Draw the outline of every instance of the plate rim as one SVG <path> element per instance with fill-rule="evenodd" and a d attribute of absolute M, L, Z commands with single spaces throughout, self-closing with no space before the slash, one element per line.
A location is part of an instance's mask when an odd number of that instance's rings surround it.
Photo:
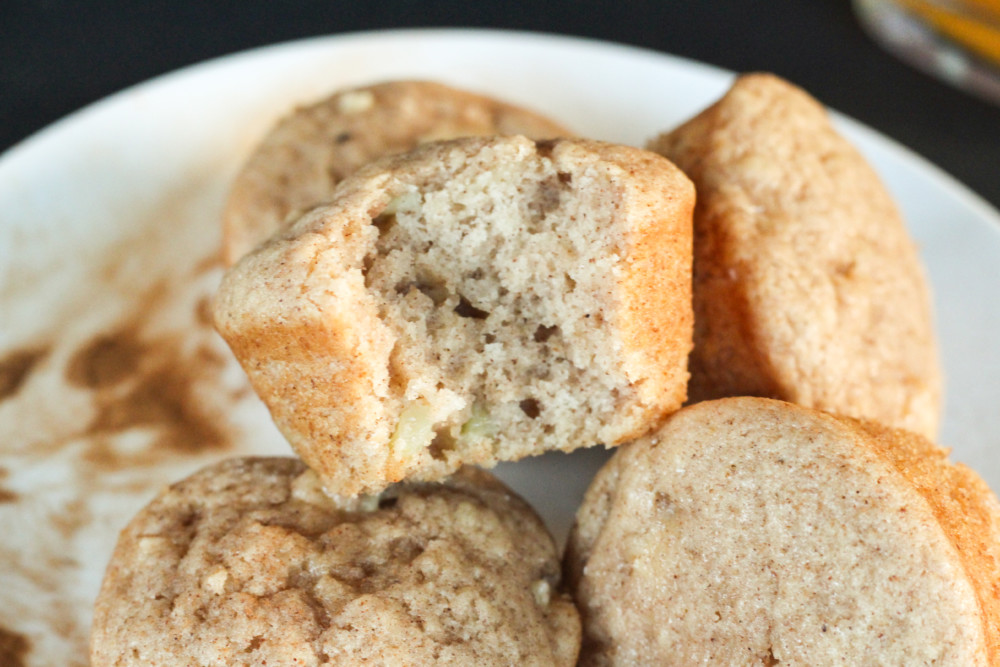
<path fill-rule="evenodd" d="M 501 40 L 564 47 L 588 48 L 669 62 L 705 76 L 731 79 L 737 72 L 713 64 L 647 47 L 590 37 L 550 32 L 509 29 L 464 27 L 423 27 L 419 28 L 364 30 L 322 34 L 265 44 L 235 51 L 185 65 L 137 82 L 84 105 L 21 139 L 0 153 L 0 173 L 17 163 L 22 154 L 33 151 L 35 146 L 58 140 L 61 133 L 73 131 L 74 126 L 137 93 L 149 93 L 190 76 L 204 74 L 253 58 L 267 58 L 279 53 L 337 43 L 347 45 L 378 40 L 432 39 L 456 42 L 460 40 Z M 968 208 L 978 218 L 985 219 L 996 233 L 1000 235 L 1000 211 L 983 197 L 941 167 L 894 138 L 835 108 L 823 103 L 837 124 L 855 139 L 880 148 L 894 160 L 908 165 L 923 176 L 939 185 L 946 194 Z"/>

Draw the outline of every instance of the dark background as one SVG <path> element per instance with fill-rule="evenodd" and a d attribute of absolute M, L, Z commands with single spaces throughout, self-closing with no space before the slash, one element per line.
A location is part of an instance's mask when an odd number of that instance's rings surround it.
<path fill-rule="evenodd" d="M 691 58 L 736 71 L 770 70 L 806 88 L 823 102 L 892 137 L 943 168 L 993 204 L 1000 208 L 1000 108 L 946 86 L 900 63 L 869 40 L 854 17 L 848 0 L 757 0 L 596 2 L 592 0 L 490 3 L 405 0 L 266 2 L 259 0 L 219 3 L 189 0 L 80 3 L 61 0 L 0 0 L 0 151 L 76 109 L 126 87 L 180 67 L 244 49 L 304 37 L 363 30 L 411 27 L 488 27 L 569 34 L 626 43 Z"/>

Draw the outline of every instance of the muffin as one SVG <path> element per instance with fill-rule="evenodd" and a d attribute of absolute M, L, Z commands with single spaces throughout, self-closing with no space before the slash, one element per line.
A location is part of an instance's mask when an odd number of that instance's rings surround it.
<path fill-rule="evenodd" d="M 328 199 L 338 182 L 366 163 L 386 155 L 408 151 L 425 142 L 466 136 L 523 135 L 538 139 L 571 136 L 570 130 L 534 112 L 491 98 L 428 81 L 393 81 L 343 90 L 310 105 L 297 108 L 275 124 L 244 165 L 233 184 L 223 215 L 223 259 L 229 266 L 283 226 L 291 216 Z"/>
<path fill-rule="evenodd" d="M 382 495 L 349 500 L 325 496 L 317 478 L 298 459 L 286 458 L 231 459 L 208 467 L 165 490 L 132 520 L 119 539 L 96 603 L 91 648 L 93 667 L 136 665 L 234 665 L 481 664 L 574 665 L 579 647 L 579 620 L 573 604 L 557 592 L 559 569 L 554 543 L 533 510 L 487 473 L 465 468 L 443 484 L 411 484 L 394 487 Z"/>
<path fill-rule="evenodd" d="M 675 414 L 660 431 L 619 449 L 588 489 L 568 546 L 565 571 L 585 625 L 582 665 L 657 664 L 842 665 L 846 664 L 937 665 L 993 665 L 1000 659 L 1000 504 L 982 480 L 968 468 L 947 462 L 946 452 L 917 435 L 769 399 L 731 398 L 692 405 Z"/>
<path fill-rule="evenodd" d="M 771 397 L 910 430 L 935 439 L 941 417 L 941 380 L 928 287 L 916 249 L 888 192 L 860 153 L 835 130 L 822 106 L 805 92 L 771 75 L 755 74 L 740 77 L 722 99 L 686 123 L 650 142 L 650 148 L 674 161 L 695 183 L 698 199 L 694 217 L 694 347 L 690 361 L 690 401 L 745 395 Z"/>
<path fill-rule="evenodd" d="M 399 479 L 440 479 L 464 464 L 491 465 L 556 449 L 565 451 L 597 444 L 614 446 L 656 427 L 685 401 L 692 318 L 690 294 L 692 184 L 666 159 L 639 149 L 584 140 L 536 142 L 523 137 L 462 139 L 435 143 L 369 165 L 341 183 L 328 205 L 314 209 L 227 271 L 214 303 L 214 320 L 286 438 L 334 494 L 372 493 Z"/>

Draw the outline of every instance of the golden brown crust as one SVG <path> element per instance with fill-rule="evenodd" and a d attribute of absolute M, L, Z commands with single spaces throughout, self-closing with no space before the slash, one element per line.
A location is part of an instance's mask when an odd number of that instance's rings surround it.
<path fill-rule="evenodd" d="M 892 429 L 873 422 L 856 422 L 868 437 L 867 442 L 885 459 L 889 461 L 926 500 L 943 531 L 950 536 L 968 577 L 972 581 L 979 600 L 988 648 L 989 664 L 1000 664 L 1000 502 L 982 478 L 967 466 L 948 462 L 948 451 L 933 444 L 927 439 L 902 430 Z"/>
<path fill-rule="evenodd" d="M 722 99 L 680 127 L 655 139 L 649 147 L 676 162 L 696 183 L 694 284 L 695 346 L 690 362 L 692 401 L 738 395 L 768 396 L 856 417 L 872 419 L 934 437 L 939 421 L 941 384 L 926 281 L 913 244 L 888 193 L 864 158 L 834 130 L 822 106 L 802 91 L 772 75 L 743 75 Z"/>
<path fill-rule="evenodd" d="M 572 135 L 565 127 L 534 112 L 498 100 L 428 81 L 395 81 L 341 91 L 317 103 L 297 109 L 276 124 L 244 166 L 233 184 L 223 216 L 223 258 L 229 266 L 284 225 L 290 215 L 327 200 L 337 183 L 364 164 L 386 155 L 404 152 L 428 141 L 467 136 L 506 135 L 523 134 L 537 139 Z"/>
<path fill-rule="evenodd" d="M 556 592 L 559 576 L 555 544 L 529 506 L 488 473 L 466 468 L 441 485 L 417 484 L 396 486 L 382 496 L 349 501 L 325 496 L 314 474 L 292 458 L 231 459 L 204 469 L 164 491 L 132 520 L 120 537 L 95 606 L 91 656 L 94 667 L 163 664 L 220 665 L 489 664 L 574 665 L 579 647 L 579 618 L 571 602 Z"/>
<path fill-rule="evenodd" d="M 686 223 L 691 219 L 695 202 L 694 185 L 671 163 L 657 159 L 651 155 L 620 146 L 589 142 L 584 145 L 602 159 L 614 164 L 623 171 L 622 185 L 631 191 L 622 201 L 629 208 L 620 214 L 629 220 L 628 234 L 625 239 L 625 251 L 628 261 L 619 278 L 623 303 L 618 323 L 619 335 L 627 349 L 630 376 L 644 379 L 639 392 L 651 403 L 662 404 L 664 395 L 679 405 L 685 400 L 688 375 L 685 364 L 680 361 L 689 354 L 691 345 L 687 337 L 678 333 L 693 330 L 693 314 L 688 305 L 691 301 L 692 226 Z"/>
<path fill-rule="evenodd" d="M 640 399 L 648 405 L 649 419 L 658 421 L 681 406 L 687 395 L 688 372 L 685 360 L 692 349 L 687 333 L 693 329 L 690 275 L 693 231 L 690 223 L 695 201 L 694 186 L 675 165 L 652 154 L 629 147 L 588 140 L 554 142 L 558 148 L 551 154 L 558 168 L 569 167 L 574 160 L 595 159 L 606 163 L 610 180 L 623 190 L 619 215 L 628 222 L 622 251 L 627 260 L 618 277 L 621 302 L 619 315 L 613 324 L 624 347 L 625 368 L 628 376 L 641 381 L 638 387 Z M 648 423 L 641 428 L 621 436 L 620 441 L 631 440 L 649 430 Z M 671 406 L 665 413 L 663 405 Z"/>
<path fill-rule="evenodd" d="M 622 448 L 596 476 L 585 497 L 567 547 L 564 568 L 585 623 L 581 664 L 854 664 L 876 654 L 888 664 L 995 664 L 997 656 L 997 588 L 1000 581 L 1000 504 L 974 472 L 946 461 L 945 452 L 919 436 L 770 399 L 730 398 L 691 405 L 670 418 L 661 430 Z"/>
<path fill-rule="evenodd" d="M 247 257 L 227 274 L 227 279 L 249 287 L 239 294 L 222 289 L 215 298 L 216 325 L 247 372 L 259 397 L 270 407 L 273 418 L 292 446 L 325 479 L 344 483 L 344 492 L 357 493 L 361 486 L 352 486 L 350 480 L 384 479 L 388 484 L 401 478 L 393 469 L 385 447 L 372 445 L 344 456 L 336 456 L 344 444 L 344 433 L 354 434 L 354 443 L 385 443 L 392 432 L 378 400 L 387 393 L 387 369 L 377 363 L 386 357 L 393 344 L 372 303 L 363 299 L 363 279 L 359 268 L 366 250 L 360 228 L 352 228 L 341 245 L 325 253 L 317 247 L 324 242 L 320 235 L 306 235 L 304 244 L 282 239 Z M 339 429 L 335 431 L 323 428 L 328 406 L 334 402 Z M 308 226 L 315 220 L 326 220 L 320 211 L 301 220 L 299 225 Z M 317 295 L 315 299 L 295 299 L 307 291 Z M 350 202 L 367 211 L 368 200 Z"/>

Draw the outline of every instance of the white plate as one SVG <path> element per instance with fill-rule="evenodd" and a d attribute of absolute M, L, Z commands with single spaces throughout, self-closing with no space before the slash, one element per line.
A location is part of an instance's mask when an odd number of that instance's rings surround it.
<path fill-rule="evenodd" d="M 203 318 L 204 298 L 213 291 L 222 270 L 212 259 L 219 241 L 218 216 L 228 183 L 238 165 L 274 118 L 297 102 L 308 101 L 342 86 L 393 78 L 429 78 L 494 95 L 541 111 L 592 137 L 637 145 L 700 110 L 726 90 L 732 75 L 700 64 L 642 50 L 570 38 L 496 32 L 443 30 L 378 33 L 322 38 L 262 49 L 196 66 L 120 93 L 50 127 L 0 157 L 0 487 L 0 629 L 0 644 L 19 645 L 3 632 L 24 637 L 28 664 L 83 664 L 91 605 L 118 529 L 159 487 L 214 459 L 238 454 L 289 453 L 260 404 L 247 392 L 243 377 Z M 993 451 L 1000 425 L 1000 347 L 994 343 L 1000 320 L 1000 216 L 957 183 L 906 150 L 850 120 L 837 117 L 844 132 L 869 156 L 899 201 L 931 274 L 947 379 L 947 408 L 941 442 L 1000 489 L 1000 457 Z M 498 472 L 537 507 L 559 539 L 564 538 L 582 491 L 606 453 L 590 451 L 502 465 Z M 19 350 L 22 373 L 11 372 Z"/>

